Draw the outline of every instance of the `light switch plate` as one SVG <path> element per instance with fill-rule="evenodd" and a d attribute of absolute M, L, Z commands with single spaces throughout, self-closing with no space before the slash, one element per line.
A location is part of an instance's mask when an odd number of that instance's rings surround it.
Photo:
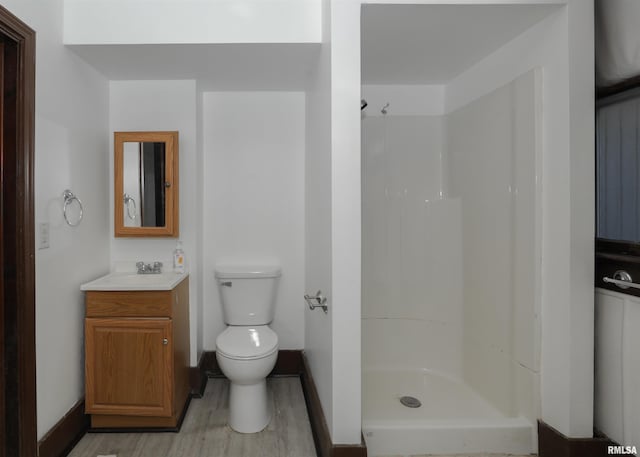
<path fill-rule="evenodd" d="M 38 223 L 38 249 L 45 249 L 49 248 L 49 223 Z"/>

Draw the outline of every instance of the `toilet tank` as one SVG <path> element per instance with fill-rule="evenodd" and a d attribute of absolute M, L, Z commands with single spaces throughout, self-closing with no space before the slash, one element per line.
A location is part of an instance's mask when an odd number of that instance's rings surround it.
<path fill-rule="evenodd" d="M 262 266 L 258 267 L 244 266 L 218 266 L 215 270 L 215 275 L 219 289 L 225 322 L 229 325 L 267 325 L 274 319 L 277 288 L 281 272 L 280 266 Z"/>

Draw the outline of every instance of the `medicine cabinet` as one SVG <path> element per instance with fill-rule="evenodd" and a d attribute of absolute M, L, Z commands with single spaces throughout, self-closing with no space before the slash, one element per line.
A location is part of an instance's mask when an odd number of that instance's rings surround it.
<path fill-rule="evenodd" d="M 178 168 L 178 131 L 148 132 L 114 132 L 114 197 L 115 223 L 114 232 L 116 237 L 177 237 L 179 233 Z"/>

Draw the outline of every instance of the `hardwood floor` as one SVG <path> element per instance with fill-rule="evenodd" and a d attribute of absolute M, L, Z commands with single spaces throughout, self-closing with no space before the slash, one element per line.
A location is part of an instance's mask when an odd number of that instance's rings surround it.
<path fill-rule="evenodd" d="M 96 457 L 101 456 L 134 457 L 250 457 L 316 457 L 313 440 L 299 377 L 279 377 L 267 379 L 273 415 L 270 425 L 263 431 L 255 434 L 241 434 L 233 431 L 227 426 L 229 381 L 222 378 L 209 378 L 203 398 L 192 400 L 180 433 L 90 433 L 85 435 L 68 457 Z"/>

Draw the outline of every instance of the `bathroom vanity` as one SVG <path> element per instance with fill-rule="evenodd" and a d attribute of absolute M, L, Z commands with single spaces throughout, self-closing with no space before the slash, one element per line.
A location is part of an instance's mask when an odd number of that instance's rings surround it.
<path fill-rule="evenodd" d="M 93 429 L 146 428 L 177 429 L 186 410 L 190 393 L 189 374 L 190 351 L 189 328 L 189 275 L 174 274 L 144 275 L 113 273 L 81 286 L 86 293 L 85 346 L 86 358 L 85 363 L 86 413 L 91 415 L 91 425 Z"/>

